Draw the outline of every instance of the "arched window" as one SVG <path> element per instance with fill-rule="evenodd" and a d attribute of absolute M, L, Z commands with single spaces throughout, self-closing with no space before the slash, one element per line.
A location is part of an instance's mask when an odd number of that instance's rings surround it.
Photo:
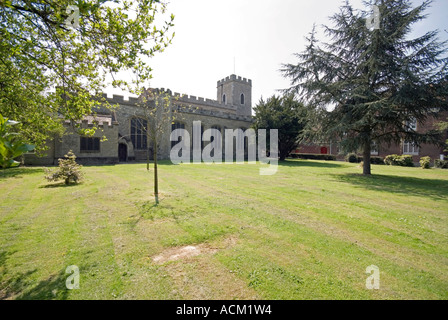
<path fill-rule="evenodd" d="M 132 118 L 131 121 L 131 140 L 135 150 L 146 150 L 147 148 L 147 121 L 143 119 L 139 118 Z"/>
<path fill-rule="evenodd" d="M 245 102 L 245 99 L 244 94 L 241 94 L 240 98 L 240 102 L 243 106 Z"/>
<path fill-rule="evenodd" d="M 226 96 L 224 93 L 222 97 L 222 101 L 225 105 L 226 101 Z"/>

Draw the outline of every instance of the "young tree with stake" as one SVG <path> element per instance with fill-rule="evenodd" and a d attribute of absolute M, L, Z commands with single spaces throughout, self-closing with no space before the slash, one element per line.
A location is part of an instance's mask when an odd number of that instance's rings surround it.
<path fill-rule="evenodd" d="M 142 94 L 139 99 L 138 105 L 138 110 L 135 117 L 139 127 L 146 136 L 148 141 L 147 150 L 147 169 L 149 172 L 149 150 L 152 149 L 154 162 L 154 190 L 155 204 L 159 204 L 158 171 L 158 151 L 163 139 L 168 131 L 171 130 L 171 125 L 175 120 L 180 118 L 180 115 L 176 108 L 172 106 L 172 98 L 169 92 L 156 89 L 144 89 Z"/>

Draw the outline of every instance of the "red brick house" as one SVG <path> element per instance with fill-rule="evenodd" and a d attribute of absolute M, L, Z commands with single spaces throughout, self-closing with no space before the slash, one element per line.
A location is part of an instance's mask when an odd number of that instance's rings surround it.
<path fill-rule="evenodd" d="M 448 155 L 444 148 L 433 144 L 423 144 L 419 147 L 409 142 L 403 140 L 398 144 L 393 144 L 390 146 L 386 145 L 382 145 L 376 148 L 376 150 L 372 150 L 372 155 L 377 156 L 384 157 L 391 154 L 406 155 L 412 155 L 414 163 L 418 163 L 421 157 L 428 156 L 433 160 L 438 159 L 443 155 L 446 156 Z M 433 129 L 438 129 L 437 123 L 441 121 L 447 121 L 448 117 L 448 112 L 442 112 L 438 118 L 429 118 L 425 123 L 415 122 L 412 125 L 416 131 L 416 132 L 423 133 Z M 443 136 L 443 141 L 448 140 L 448 132 L 446 131 Z"/>
<path fill-rule="evenodd" d="M 296 150 L 292 153 L 316 154 L 334 154 L 334 151 L 337 151 L 332 149 L 330 145 L 331 144 L 325 143 L 321 144 L 311 143 L 303 143 L 305 144 L 300 144 Z"/>
<path fill-rule="evenodd" d="M 428 156 L 433 160 L 438 159 L 443 155 L 448 157 L 448 152 L 444 151 L 444 148 L 433 144 L 423 144 L 419 147 L 410 142 L 402 141 L 398 144 L 393 144 L 389 146 L 386 144 L 381 145 L 373 148 L 372 152 L 372 156 L 378 156 L 383 158 L 390 154 L 407 155 L 412 155 L 414 163 L 418 163 L 421 157 Z M 331 154 L 337 156 L 338 159 L 343 159 L 343 156 L 339 154 L 339 150 L 336 143 L 316 143 L 311 142 L 300 144 L 296 150 L 291 154 Z M 433 129 L 437 129 L 437 123 L 441 121 L 448 121 L 448 112 L 442 112 L 438 118 L 429 118 L 425 123 L 413 123 L 414 130 L 420 133 L 423 133 Z M 448 131 L 443 134 L 443 141 L 448 140 Z"/>

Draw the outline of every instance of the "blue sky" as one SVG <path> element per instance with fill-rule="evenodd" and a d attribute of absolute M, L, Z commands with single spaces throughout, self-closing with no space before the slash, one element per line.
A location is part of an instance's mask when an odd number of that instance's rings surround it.
<path fill-rule="evenodd" d="M 153 69 L 153 78 L 150 83 L 151 87 L 168 88 L 176 92 L 207 98 L 216 99 L 216 82 L 233 73 L 251 79 L 253 85 L 252 98 L 253 106 L 258 102 L 261 96 L 266 97 L 276 93 L 276 89 L 283 89 L 289 86 L 289 80 L 282 77 L 279 71 L 282 63 L 295 63 L 293 54 L 302 51 L 305 45 L 304 37 L 310 32 L 313 25 L 329 24 L 328 17 L 335 13 L 343 2 L 338 0 L 201 0 L 169 0 L 168 12 L 175 14 L 175 25 L 173 29 L 176 34 L 171 45 L 162 53 L 157 55 L 148 62 Z M 428 13 L 429 17 L 414 26 L 413 34 L 420 35 L 429 30 L 440 29 L 440 39 L 448 40 L 448 18 L 448 0 L 435 0 Z M 354 7 L 360 9 L 366 9 L 360 0 L 351 0 Z M 116 90 L 107 90 L 109 94 L 124 94 Z M 423 1 L 413 0 L 413 4 L 419 4 Z"/>

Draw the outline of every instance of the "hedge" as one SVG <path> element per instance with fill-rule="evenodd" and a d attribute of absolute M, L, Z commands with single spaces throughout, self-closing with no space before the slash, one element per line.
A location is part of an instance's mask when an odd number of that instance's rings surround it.
<path fill-rule="evenodd" d="M 351 163 L 359 163 L 363 161 L 363 157 L 361 156 L 359 156 L 353 153 L 351 153 L 346 156 L 346 161 L 350 162 Z M 378 165 L 384 164 L 384 160 L 382 157 L 376 156 L 371 156 L 370 160 L 371 164 L 380 164 Z"/>
<path fill-rule="evenodd" d="M 385 164 L 395 166 L 403 166 L 412 167 L 414 166 L 413 159 L 411 155 L 401 155 L 393 154 L 385 157 L 384 162 Z"/>
<path fill-rule="evenodd" d="M 435 167 L 437 168 L 448 169 L 448 160 L 444 160 L 436 159 L 434 162 Z"/>
<path fill-rule="evenodd" d="M 336 161 L 336 156 L 328 154 L 312 154 L 298 153 L 290 154 L 290 156 L 293 158 L 305 159 L 316 160 Z"/>

